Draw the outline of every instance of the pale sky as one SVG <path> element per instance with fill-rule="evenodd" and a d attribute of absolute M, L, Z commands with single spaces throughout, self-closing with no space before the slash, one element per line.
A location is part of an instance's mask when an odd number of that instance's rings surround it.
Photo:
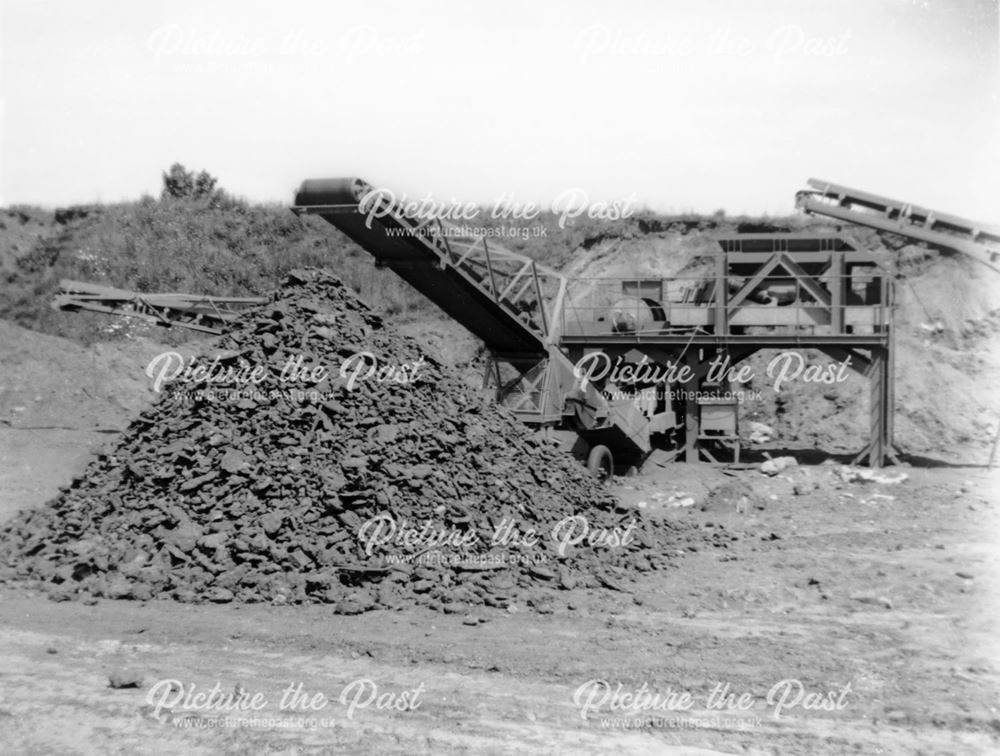
<path fill-rule="evenodd" d="M 63 204 L 134 199 L 160 191 L 162 171 L 175 162 L 216 174 L 225 190 L 252 200 L 288 202 L 304 178 L 355 175 L 409 196 L 490 203 L 502 195 L 546 205 L 568 189 L 583 189 L 595 202 L 629 198 L 660 211 L 791 213 L 795 191 L 816 177 L 980 220 L 1000 222 L 1000 121 L 997 0 L 795 0 L 667 2 L 419 2 L 144 2 L 4 0 L 2 20 L 0 204 Z"/>

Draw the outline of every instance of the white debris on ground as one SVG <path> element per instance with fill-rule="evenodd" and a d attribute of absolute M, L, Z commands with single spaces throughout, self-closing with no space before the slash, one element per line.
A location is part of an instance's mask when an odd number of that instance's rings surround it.
<path fill-rule="evenodd" d="M 639 501 L 636 505 L 640 508 L 653 507 L 690 507 L 694 505 L 696 501 L 695 497 L 687 493 L 674 491 L 676 492 L 657 492 L 652 494 L 648 500 Z"/>
<path fill-rule="evenodd" d="M 864 482 L 873 482 L 881 484 L 897 484 L 906 480 L 909 476 L 905 473 L 899 473 L 895 475 L 884 474 L 874 470 L 844 465 L 838 469 L 837 474 L 844 483 L 849 483 L 857 481 Z"/>
<path fill-rule="evenodd" d="M 750 434 L 749 438 L 750 442 L 760 444 L 768 442 L 777 436 L 774 429 L 767 425 L 757 422 L 750 422 Z"/>
<path fill-rule="evenodd" d="M 768 459 L 761 463 L 760 468 L 761 472 L 766 475 L 773 476 L 778 474 L 787 468 L 797 466 L 798 462 L 794 457 L 788 456 L 783 456 L 770 459 Z"/>

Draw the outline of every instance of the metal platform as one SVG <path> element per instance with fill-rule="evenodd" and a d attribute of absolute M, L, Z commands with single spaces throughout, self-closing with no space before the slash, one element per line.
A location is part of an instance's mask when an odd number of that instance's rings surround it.
<path fill-rule="evenodd" d="M 693 260 L 691 266 L 697 273 L 661 279 L 573 279 L 568 282 L 560 344 L 574 361 L 597 349 L 613 358 L 645 359 L 656 365 L 687 364 L 698 378 L 684 395 L 685 459 L 691 462 L 708 455 L 704 429 L 706 409 L 691 395 L 702 389 L 708 363 L 719 355 L 735 366 L 762 349 L 815 349 L 840 362 L 850 355 L 850 369 L 869 379 L 871 408 L 868 441 L 858 458 L 879 467 L 891 453 L 893 389 L 892 384 L 892 323 L 893 289 L 890 276 L 869 253 L 856 249 L 841 236 L 822 234 L 751 234 L 717 238 L 719 252 Z"/>

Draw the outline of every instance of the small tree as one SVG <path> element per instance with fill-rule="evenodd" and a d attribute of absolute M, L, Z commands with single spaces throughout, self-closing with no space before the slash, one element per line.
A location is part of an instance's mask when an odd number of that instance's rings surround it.
<path fill-rule="evenodd" d="M 216 190 L 217 179 L 204 170 L 197 174 L 188 170 L 181 163 L 174 163 L 168 172 L 162 173 L 164 185 L 161 198 L 188 199 L 210 199 L 214 197 Z"/>
<path fill-rule="evenodd" d="M 195 198 L 203 198 L 212 197 L 215 192 L 215 188 L 217 184 L 217 178 L 212 176 L 207 171 L 203 170 L 195 177 L 194 188 L 194 194 Z"/>

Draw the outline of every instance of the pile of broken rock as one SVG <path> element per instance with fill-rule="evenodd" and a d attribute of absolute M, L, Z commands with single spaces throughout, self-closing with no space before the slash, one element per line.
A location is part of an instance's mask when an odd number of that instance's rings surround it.
<path fill-rule="evenodd" d="M 573 459 L 537 440 L 508 411 L 487 403 L 352 295 L 338 279 L 322 270 L 294 272 L 264 306 L 247 313 L 218 343 L 214 370 L 190 371 L 166 384 L 159 400 L 135 419 L 112 448 L 96 457 L 83 474 L 45 507 L 18 515 L 0 531 L 0 568 L 8 579 L 29 580 L 64 599 L 94 596 L 141 599 L 157 596 L 186 601 L 327 602 L 343 613 L 418 604 L 446 610 L 471 605 L 506 606 L 515 601 L 542 606 L 561 590 L 576 588 L 625 588 L 633 574 L 665 567 L 685 544 L 704 535 L 644 520 L 641 512 L 627 511 Z M 368 378 L 340 368 L 365 352 L 384 365 L 420 365 L 402 380 L 387 379 L 392 371 L 373 371 Z"/>

